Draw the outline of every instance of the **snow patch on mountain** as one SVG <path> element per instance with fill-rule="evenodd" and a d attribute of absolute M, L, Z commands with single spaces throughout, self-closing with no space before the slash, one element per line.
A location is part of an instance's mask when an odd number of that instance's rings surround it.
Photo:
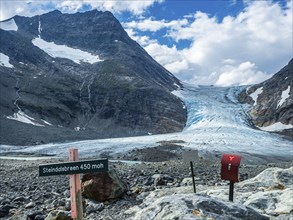
<path fill-rule="evenodd" d="M 11 20 L 5 21 L 0 22 L 0 29 L 7 31 L 17 31 L 18 29 L 18 28 L 17 24 L 16 24 L 14 19 L 9 19 Z"/>
<path fill-rule="evenodd" d="M 54 126 L 52 124 L 42 119 L 41 121 L 45 124 L 50 126 Z"/>
<path fill-rule="evenodd" d="M 38 29 L 39 37 L 40 39 L 40 35 L 42 30 L 41 24 L 41 21 L 39 21 Z"/>
<path fill-rule="evenodd" d="M 258 88 L 255 92 L 254 92 L 250 94 L 250 96 L 253 100 L 254 101 L 254 105 L 258 104 L 257 103 L 257 99 L 259 95 L 263 92 L 263 87 Z"/>
<path fill-rule="evenodd" d="M 286 99 L 290 97 L 289 93 L 290 95 L 290 84 L 287 89 L 284 91 L 282 91 L 281 99 L 279 103 L 278 104 L 277 108 L 281 106 L 282 106 L 282 105 L 286 100 Z"/>
<path fill-rule="evenodd" d="M 15 67 L 11 64 L 10 65 L 9 59 L 10 58 L 6 55 L 2 53 L 0 53 L 0 65 L 3 66 L 10 68 L 11 68 Z"/>
<path fill-rule="evenodd" d="M 277 123 L 264 127 L 257 127 L 260 129 L 266 131 L 281 131 L 286 129 L 290 129 L 293 128 L 293 125 L 289 124 L 287 125 L 280 122 L 277 122 Z"/>
<path fill-rule="evenodd" d="M 81 49 L 76 49 L 69 47 L 65 45 L 58 45 L 53 42 L 48 42 L 39 37 L 32 40 L 33 44 L 41 49 L 45 52 L 52 57 L 56 58 L 56 57 L 69 59 L 78 64 L 81 64 L 81 62 L 84 62 L 92 64 L 103 61 L 103 60 L 100 59 L 98 55 L 94 55 L 85 51 L 79 50 Z M 41 31 L 41 29 L 38 30 Z"/>
<path fill-rule="evenodd" d="M 15 120 L 23 123 L 35 125 L 33 126 L 39 126 L 43 127 L 45 125 L 42 125 L 38 123 L 37 123 L 35 119 L 27 115 L 23 112 L 21 111 L 17 111 L 19 112 L 15 113 L 11 116 L 8 116 L 5 118 Z"/>

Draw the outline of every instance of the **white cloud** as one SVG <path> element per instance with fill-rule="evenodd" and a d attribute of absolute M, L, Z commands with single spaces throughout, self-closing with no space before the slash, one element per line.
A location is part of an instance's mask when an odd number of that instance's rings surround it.
<path fill-rule="evenodd" d="M 134 21 L 123 23 L 123 26 L 127 28 L 138 29 L 142 31 L 152 31 L 154 32 L 164 28 L 177 29 L 178 27 L 182 27 L 188 24 L 188 20 L 187 19 L 183 19 L 175 20 L 168 22 L 167 21 L 163 19 L 158 21 L 151 17 L 152 18 L 145 19 L 138 21 Z"/>
<path fill-rule="evenodd" d="M 69 13 L 73 13 L 77 12 L 83 7 L 84 1 L 72 1 L 66 0 L 68 1 L 62 1 L 56 4 L 56 8 L 60 10 L 65 13 L 67 12 Z"/>
<path fill-rule="evenodd" d="M 132 29 L 125 29 L 126 33 L 127 31 L 128 36 L 132 38 L 132 39 L 136 41 L 142 46 L 146 46 L 154 44 L 158 44 L 158 41 L 154 39 L 150 39 L 150 37 L 146 36 L 141 36 L 137 35 L 137 33 Z M 163 47 L 167 47 L 165 46 L 163 45 Z M 160 44 L 159 46 L 161 46 Z"/>
<path fill-rule="evenodd" d="M 220 75 L 219 78 L 215 84 L 219 86 L 241 85 L 248 85 L 263 81 L 271 77 L 272 75 L 267 74 L 263 72 L 257 70 L 255 64 L 251 63 L 249 61 L 242 63 L 239 65 L 231 66 L 233 65 L 228 65 L 223 67 Z"/>
<path fill-rule="evenodd" d="M 49 9 L 46 10 L 44 6 L 48 4 L 51 1 L 45 1 L 47 0 L 41 1 L 17 1 L 5 0 L 1 0 L 0 15 L 0 21 L 5 20 L 10 18 L 16 15 L 29 16 L 37 15 L 42 14 L 48 12 Z"/>
<path fill-rule="evenodd" d="M 156 3 L 163 3 L 165 0 L 152 0 L 142 1 L 120 0 L 103 1 L 83 0 L 73 0 L 75 1 L 67 0 L 46 0 L 38 1 L 40 0 L 21 1 L 1 0 L 1 15 L 0 20 L 4 20 L 13 17 L 14 15 L 31 16 L 42 14 L 50 11 L 56 9 L 66 13 L 73 13 L 78 11 L 85 5 L 89 6 L 93 9 L 103 10 L 103 11 L 107 10 L 115 13 L 119 13 L 127 11 L 135 15 L 139 15 L 145 12 L 151 6 Z"/>
<path fill-rule="evenodd" d="M 250 84 L 258 83 L 266 79 L 285 65 L 292 57 L 292 36 L 292 1 L 287 3 L 287 7 L 283 8 L 276 3 L 272 3 L 268 1 L 251 1 L 247 6 L 240 14 L 235 17 L 227 16 L 222 21 L 218 21 L 216 17 L 211 17 L 207 14 L 202 12 L 197 12 L 192 15 L 188 14 L 189 22 L 188 24 L 168 26 L 167 36 L 180 43 L 180 40 L 192 40 L 191 47 L 179 50 L 174 46 L 170 48 L 165 45 L 161 45 L 157 42 L 153 42 L 149 38 L 149 44 L 143 44 L 144 48 L 160 63 L 180 79 L 191 83 L 202 84 L 215 84 L 224 86 Z M 166 27 L 166 24 L 175 23 L 181 20 L 167 21 L 157 21 L 148 19 L 147 22 L 138 21 L 137 23 L 133 22 L 128 26 L 142 31 L 149 30 L 155 31 Z M 153 27 L 157 23 L 159 24 L 157 28 Z"/>

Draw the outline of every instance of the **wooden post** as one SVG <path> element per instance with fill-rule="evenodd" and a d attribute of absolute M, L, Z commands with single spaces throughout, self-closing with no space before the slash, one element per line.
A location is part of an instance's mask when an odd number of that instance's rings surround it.
<path fill-rule="evenodd" d="M 74 175 L 70 175 L 70 190 L 71 210 L 71 216 L 73 219 L 74 220 L 83 220 L 83 211 L 82 204 L 81 189 L 80 174 L 72 174 Z M 78 149 L 69 149 L 69 161 L 78 161 Z"/>
<path fill-rule="evenodd" d="M 192 177 L 193 187 L 194 193 L 196 193 L 195 181 L 194 176 L 193 163 L 194 162 L 190 161 L 191 173 Z"/>

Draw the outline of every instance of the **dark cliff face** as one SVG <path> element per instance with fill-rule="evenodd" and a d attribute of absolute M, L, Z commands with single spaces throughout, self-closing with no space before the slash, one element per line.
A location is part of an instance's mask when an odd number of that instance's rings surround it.
<path fill-rule="evenodd" d="M 250 88 L 242 92 L 239 97 L 243 103 L 248 103 L 253 105 L 250 114 L 252 118 L 253 122 L 256 126 L 263 127 L 271 125 L 280 122 L 286 125 L 290 124 L 293 125 L 293 58 L 289 63 L 271 78 L 259 84 L 251 86 Z M 260 91 L 255 103 L 250 95 L 254 93 L 258 89 Z"/>
<path fill-rule="evenodd" d="M 0 29 L 0 52 L 9 57 L 9 62 L 14 68 L 9 68 L 4 65 L 0 66 L 0 84 L 1 144 L 31 144 L 44 142 L 76 140 L 89 138 L 114 137 L 173 132 L 182 130 L 186 121 L 186 112 L 180 99 L 170 93 L 181 86 L 180 82 L 171 74 L 156 62 L 134 41 L 130 39 L 120 24 L 110 12 L 100 12 L 96 10 L 84 13 L 66 14 L 55 11 L 43 15 L 30 18 L 17 16 L 13 18 L 18 27 L 17 31 L 9 31 Z M 37 38 L 60 45 L 82 50 L 98 56 L 104 61 L 92 63 L 84 62 L 76 63 L 69 59 L 51 56 L 31 42 Z M 29 121 L 39 125 L 39 126 L 21 122 L 8 118 L 19 117 L 13 114 L 20 113 L 33 118 Z M 13 140 L 13 135 L 19 135 L 17 141 Z"/>

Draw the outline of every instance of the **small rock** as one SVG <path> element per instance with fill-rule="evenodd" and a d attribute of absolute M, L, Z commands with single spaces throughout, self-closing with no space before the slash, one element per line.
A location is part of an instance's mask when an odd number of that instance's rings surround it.
<path fill-rule="evenodd" d="M 153 184 L 153 179 L 150 177 L 149 177 L 146 179 L 145 180 L 143 183 L 143 185 L 149 186 Z"/>
<path fill-rule="evenodd" d="M 4 216 L 8 215 L 10 210 L 16 208 L 14 206 L 7 204 L 6 205 L 0 206 L 0 217 L 4 217 Z"/>
<path fill-rule="evenodd" d="M 37 215 L 44 215 L 44 212 L 39 210 L 31 210 L 31 211 L 27 213 L 27 219 L 31 219 L 34 220 Z"/>
<path fill-rule="evenodd" d="M 33 202 L 28 203 L 25 207 L 27 209 L 35 207 L 35 203 Z"/>
<path fill-rule="evenodd" d="M 45 215 L 39 215 L 35 216 L 34 220 L 44 220 L 46 218 Z"/>
<path fill-rule="evenodd" d="M 86 214 L 88 214 L 89 216 L 90 213 L 102 211 L 104 208 L 104 204 L 102 203 L 96 203 L 92 201 L 90 201 L 86 207 Z"/>
<path fill-rule="evenodd" d="M 12 201 L 17 202 L 25 202 L 26 199 L 23 197 L 17 197 Z"/>
<path fill-rule="evenodd" d="M 1 207 L 0 208 L 0 216 L 1 218 L 4 217 L 9 214 L 9 209 L 6 209 L 8 208 L 3 206 Z"/>
<path fill-rule="evenodd" d="M 154 183 L 155 186 L 165 185 L 165 182 L 162 175 L 160 174 L 155 174 L 152 176 Z"/>
<path fill-rule="evenodd" d="M 73 219 L 71 217 L 71 213 L 69 212 L 64 211 L 60 210 L 53 210 L 55 211 L 51 211 L 47 217 L 46 216 L 45 220 L 69 220 Z"/>

